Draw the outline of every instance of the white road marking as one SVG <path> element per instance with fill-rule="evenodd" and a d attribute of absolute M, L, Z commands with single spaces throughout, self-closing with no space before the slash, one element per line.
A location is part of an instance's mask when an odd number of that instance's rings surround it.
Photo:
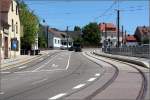
<path fill-rule="evenodd" d="M 45 64 L 39 67 L 32 71 L 33 72 L 37 71 L 43 68 L 44 66 L 45 68 L 45 65 L 52 61 L 56 56 L 59 56 L 57 55 L 56 55 L 51 58 L 53 59 L 51 59 Z"/>
<path fill-rule="evenodd" d="M 95 78 L 90 78 L 90 79 L 86 81 L 91 82 L 97 79 Z"/>
<path fill-rule="evenodd" d="M 98 73 L 96 73 L 95 76 L 100 76 L 100 74 Z"/>
<path fill-rule="evenodd" d="M 66 68 L 66 70 L 68 70 L 70 62 L 71 55 L 70 53 L 68 60 Z"/>
<path fill-rule="evenodd" d="M 8 74 L 12 72 L 10 72 L 0 72 L 3 74 Z"/>
<path fill-rule="evenodd" d="M 37 84 L 43 82 L 47 80 L 47 78 L 41 80 L 39 80 L 32 83 L 32 85 Z"/>
<path fill-rule="evenodd" d="M 3 95 L 4 93 L 5 92 L 0 92 L 0 95 Z"/>
<path fill-rule="evenodd" d="M 23 66 L 19 67 L 19 69 L 22 69 L 28 67 L 26 66 Z"/>
<path fill-rule="evenodd" d="M 48 99 L 49 100 L 55 100 L 60 98 L 68 94 L 66 93 L 61 93 Z"/>
<path fill-rule="evenodd" d="M 78 89 L 86 85 L 87 84 L 80 84 L 74 87 L 72 88 L 74 89 Z"/>
<path fill-rule="evenodd" d="M 52 64 L 52 67 L 58 67 L 58 65 L 54 64 Z"/>
<path fill-rule="evenodd" d="M 47 72 L 60 71 L 65 71 L 67 69 L 54 69 L 52 70 L 45 70 L 33 71 L 23 71 L 15 72 L 13 73 L 17 74 L 30 73 L 34 73 L 43 72 Z"/>
<path fill-rule="evenodd" d="M 44 59 L 42 58 L 39 59 L 40 61 Z"/>

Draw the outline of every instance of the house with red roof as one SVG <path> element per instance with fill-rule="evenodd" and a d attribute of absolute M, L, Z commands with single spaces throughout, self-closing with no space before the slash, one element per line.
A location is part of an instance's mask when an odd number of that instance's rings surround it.
<path fill-rule="evenodd" d="M 100 23 L 99 26 L 99 30 L 100 30 L 102 34 L 100 43 L 103 45 L 101 46 L 108 45 L 112 47 L 116 47 L 118 39 L 117 38 L 117 27 L 112 23 Z M 119 40 L 121 44 L 122 38 L 122 34 L 120 31 L 120 35 L 119 33 L 120 37 Z"/>
<path fill-rule="evenodd" d="M 135 34 L 134 34 L 137 39 L 138 43 L 141 44 L 146 44 L 150 43 L 150 27 L 146 26 L 138 26 L 136 29 Z"/>
<path fill-rule="evenodd" d="M 133 35 L 129 35 L 127 36 L 123 39 L 124 45 L 129 46 L 137 46 L 138 44 L 136 37 Z"/>

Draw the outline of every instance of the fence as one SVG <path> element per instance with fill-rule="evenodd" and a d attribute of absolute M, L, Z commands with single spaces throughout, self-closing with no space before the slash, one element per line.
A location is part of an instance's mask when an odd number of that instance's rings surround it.
<path fill-rule="evenodd" d="M 113 54 L 119 55 L 130 56 L 137 57 L 146 58 L 150 58 L 150 47 L 148 46 L 146 47 L 131 47 L 117 48 L 104 48 L 103 49 L 102 48 L 103 52 Z"/>

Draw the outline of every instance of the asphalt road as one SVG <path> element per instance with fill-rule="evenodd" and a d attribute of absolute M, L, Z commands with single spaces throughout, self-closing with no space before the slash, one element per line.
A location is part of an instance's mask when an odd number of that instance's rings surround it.
<path fill-rule="evenodd" d="M 106 60 L 108 62 L 101 61 L 90 56 L 96 56 L 89 53 L 90 57 L 85 53 L 76 52 L 62 51 L 63 52 L 51 53 L 37 60 L 22 66 L 8 70 L 6 71 L 11 73 L 3 74 L 1 82 L 2 82 L 2 88 L 3 94 L 0 95 L 0 100 L 54 100 L 58 99 L 63 100 L 123 100 L 128 99 L 135 100 L 141 88 L 140 88 L 142 83 L 142 79 L 138 71 L 122 63 L 100 57 L 102 60 Z M 102 88 L 112 77 L 116 72 L 116 68 L 112 67 L 112 65 L 106 62 L 114 63 L 119 70 L 119 73 L 111 84 Z M 145 72 L 149 70 L 142 68 Z M 147 100 L 150 98 L 146 95 Z"/>

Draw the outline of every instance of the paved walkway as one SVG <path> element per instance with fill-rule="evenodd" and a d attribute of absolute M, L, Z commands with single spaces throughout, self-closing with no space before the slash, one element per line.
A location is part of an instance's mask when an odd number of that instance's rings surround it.
<path fill-rule="evenodd" d="M 25 63 L 33 61 L 32 60 L 40 58 L 42 55 L 46 55 L 47 54 L 51 51 L 53 50 L 44 50 L 46 51 L 41 51 L 39 55 L 33 55 L 35 56 L 27 55 L 22 55 L 15 57 L 17 58 L 5 59 L 1 61 L 1 66 L 2 70 L 6 70 L 9 66 L 13 66 L 12 67 L 16 65 L 19 65 Z"/>
<path fill-rule="evenodd" d="M 121 60 L 132 63 L 138 64 L 148 68 L 150 68 L 150 59 L 143 58 L 133 57 L 126 56 L 118 55 L 109 54 L 105 53 L 100 50 L 94 50 L 95 53 L 101 55 L 102 56 L 106 56 L 107 57 L 116 59 Z"/>

